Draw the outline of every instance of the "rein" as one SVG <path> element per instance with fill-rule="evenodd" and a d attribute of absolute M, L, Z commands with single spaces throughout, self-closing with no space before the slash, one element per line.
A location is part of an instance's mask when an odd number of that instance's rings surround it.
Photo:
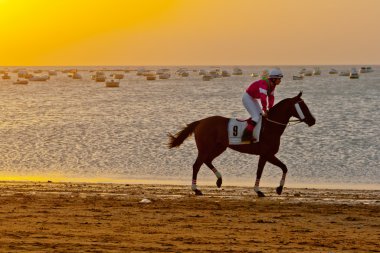
<path fill-rule="evenodd" d="M 298 103 L 304 100 L 301 100 L 297 102 L 296 101 L 295 106 L 296 110 L 301 119 L 302 120 L 298 119 L 294 120 L 289 120 L 288 123 L 283 123 L 272 120 L 268 118 L 266 118 L 267 121 L 280 125 L 285 126 L 285 127 L 289 125 L 289 126 L 298 124 L 304 121 L 305 117 Z M 294 121 L 294 124 L 290 124 L 293 123 Z"/>
<path fill-rule="evenodd" d="M 268 121 L 272 123 L 273 123 L 287 127 L 285 126 L 292 126 L 300 123 L 303 121 L 296 119 L 298 120 L 289 120 L 289 122 L 287 123 L 283 123 L 272 120 L 268 118 L 264 118 Z M 290 124 L 293 123 L 295 124 Z"/>

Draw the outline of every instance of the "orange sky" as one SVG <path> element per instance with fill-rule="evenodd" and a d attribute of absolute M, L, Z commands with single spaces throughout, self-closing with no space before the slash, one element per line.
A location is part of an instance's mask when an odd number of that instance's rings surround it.
<path fill-rule="evenodd" d="M 376 0 L 203 0 L 20 0 L 0 0 L 0 21 L 2 29 L 0 43 L 1 53 L 0 66 L 43 65 L 240 65 L 337 64 L 380 64 L 380 1 Z"/>

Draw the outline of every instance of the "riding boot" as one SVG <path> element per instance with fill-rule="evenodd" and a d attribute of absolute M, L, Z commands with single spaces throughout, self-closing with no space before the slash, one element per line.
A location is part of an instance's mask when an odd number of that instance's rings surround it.
<path fill-rule="evenodd" d="M 256 125 L 256 122 L 252 120 L 250 120 L 246 122 L 248 123 L 248 124 L 246 128 L 244 129 L 241 140 L 243 141 L 241 142 L 252 141 L 254 139 L 253 136 L 253 131 Z"/>

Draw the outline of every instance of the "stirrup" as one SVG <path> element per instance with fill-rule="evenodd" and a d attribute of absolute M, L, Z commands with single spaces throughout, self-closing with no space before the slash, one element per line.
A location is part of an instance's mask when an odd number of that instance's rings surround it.
<path fill-rule="evenodd" d="M 242 135 L 241 140 L 243 142 L 248 141 L 252 141 L 254 139 L 253 136 L 253 130 L 252 132 L 247 130 L 248 129 L 244 129 L 244 131 Z"/>

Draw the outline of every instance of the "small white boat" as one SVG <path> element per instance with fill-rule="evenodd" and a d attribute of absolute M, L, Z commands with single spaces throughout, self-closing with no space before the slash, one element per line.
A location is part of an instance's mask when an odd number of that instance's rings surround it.
<path fill-rule="evenodd" d="M 41 76 L 33 76 L 29 78 L 29 81 L 47 81 L 50 77 L 47 75 L 43 75 Z"/>
<path fill-rule="evenodd" d="M 329 74 L 337 74 L 338 72 L 336 69 L 332 68 L 331 68 L 329 72 Z"/>
<path fill-rule="evenodd" d="M 28 80 L 21 80 L 17 79 L 15 82 L 12 83 L 14 84 L 27 85 L 28 84 Z"/>
<path fill-rule="evenodd" d="M 350 79 L 358 79 L 359 77 L 359 75 L 356 69 L 354 68 L 352 68 L 350 74 Z"/>
<path fill-rule="evenodd" d="M 255 73 L 251 73 L 250 76 L 253 77 L 258 77 L 259 75 L 260 74 L 253 72 Z"/>
<path fill-rule="evenodd" d="M 119 82 L 115 81 L 112 79 L 111 81 L 107 81 L 106 83 L 106 87 L 119 87 Z"/>
<path fill-rule="evenodd" d="M 233 69 L 232 75 L 242 75 L 243 73 L 241 69 L 236 67 L 236 68 Z"/>
<path fill-rule="evenodd" d="M 321 75 L 321 71 L 320 68 L 316 67 L 315 69 L 314 67 L 313 74 L 314 75 Z"/>

